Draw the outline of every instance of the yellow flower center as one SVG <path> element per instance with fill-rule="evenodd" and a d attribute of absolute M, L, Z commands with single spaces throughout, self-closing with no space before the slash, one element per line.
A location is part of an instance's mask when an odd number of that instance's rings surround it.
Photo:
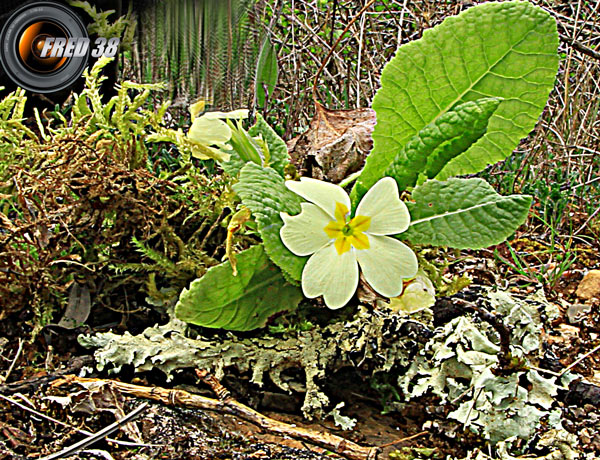
<path fill-rule="evenodd" d="M 324 229 L 325 233 L 331 238 L 335 239 L 335 246 L 339 256 L 348 251 L 353 247 L 359 250 L 368 249 L 370 245 L 368 237 L 365 233 L 370 227 L 371 218 L 364 216 L 356 216 L 349 220 L 349 209 L 343 204 L 336 201 L 335 220 L 330 222 Z"/>

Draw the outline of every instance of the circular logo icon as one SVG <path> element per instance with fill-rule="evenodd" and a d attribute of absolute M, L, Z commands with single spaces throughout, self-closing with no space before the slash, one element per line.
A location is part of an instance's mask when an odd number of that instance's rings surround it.
<path fill-rule="evenodd" d="M 14 83 L 23 88 L 38 93 L 53 93 L 71 86 L 81 75 L 87 64 L 89 53 L 89 39 L 85 26 L 76 14 L 66 6 L 53 1 L 37 1 L 18 8 L 5 23 L 0 34 L 0 62 L 5 72 Z"/>

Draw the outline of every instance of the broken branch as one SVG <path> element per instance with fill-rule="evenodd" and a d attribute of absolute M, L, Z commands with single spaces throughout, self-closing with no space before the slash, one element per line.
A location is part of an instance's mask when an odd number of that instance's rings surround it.
<path fill-rule="evenodd" d="M 159 401 L 166 405 L 185 406 L 232 415 L 254 424 L 271 433 L 292 437 L 332 451 L 350 460 L 376 460 L 379 449 L 375 447 L 364 447 L 340 437 L 329 433 L 323 433 L 290 425 L 267 417 L 231 398 L 220 400 L 213 399 L 193 394 L 183 390 L 169 389 L 158 387 L 148 387 L 110 380 L 87 378 L 82 378 L 74 376 L 68 376 L 61 380 L 54 383 L 55 386 L 71 383 L 81 383 L 100 382 L 110 385 L 115 389 L 121 392 L 138 397 Z"/>

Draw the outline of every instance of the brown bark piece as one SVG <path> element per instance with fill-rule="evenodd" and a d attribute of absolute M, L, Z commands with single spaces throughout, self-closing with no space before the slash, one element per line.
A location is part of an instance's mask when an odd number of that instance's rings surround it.
<path fill-rule="evenodd" d="M 595 297 L 600 299 L 600 270 L 592 270 L 587 273 L 579 284 L 575 294 L 580 298 L 586 300 L 590 300 Z"/>

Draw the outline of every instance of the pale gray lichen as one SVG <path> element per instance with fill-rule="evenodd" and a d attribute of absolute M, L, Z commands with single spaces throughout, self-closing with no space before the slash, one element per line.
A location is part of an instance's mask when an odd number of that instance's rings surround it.
<path fill-rule="evenodd" d="M 542 456 L 538 456 L 526 455 L 527 460 L 563 460 L 590 459 L 595 458 L 590 456 L 583 456 L 578 453 L 577 448 L 578 443 L 577 436 L 562 429 L 553 429 L 542 434 L 537 444 L 539 448 L 543 448 L 549 452 Z M 514 442 L 517 438 L 512 438 L 499 442 L 496 446 L 495 456 L 491 457 L 484 452 L 478 449 L 469 453 L 469 455 L 461 460 L 516 460 L 523 459 L 524 457 L 512 452 Z"/>
<path fill-rule="evenodd" d="M 352 417 L 342 415 L 340 411 L 346 404 L 342 401 L 335 406 L 327 415 L 327 417 L 332 417 L 336 426 L 341 428 L 343 430 L 352 430 L 355 426 L 358 421 L 354 418 L 350 418 Z"/>
<path fill-rule="evenodd" d="M 408 400 L 416 398 L 428 392 L 438 395 L 443 400 L 459 406 L 447 416 L 462 423 L 494 443 L 516 436 L 529 440 L 539 427 L 542 418 L 549 416 L 558 390 L 562 385 L 555 376 L 545 377 L 530 367 L 541 350 L 542 319 L 539 310 L 548 311 L 548 303 L 540 293 L 525 299 L 518 300 L 505 292 L 489 292 L 487 299 L 490 311 L 501 317 L 510 330 L 511 341 L 510 352 L 512 356 L 525 359 L 520 369 L 507 375 L 497 375 L 499 344 L 497 333 L 490 325 L 478 321 L 472 316 L 458 317 L 437 330 L 435 335 L 419 352 L 406 373 L 399 378 L 399 384 Z"/>
<path fill-rule="evenodd" d="M 186 368 L 199 368 L 209 370 L 220 380 L 228 368 L 234 368 L 243 373 L 252 373 L 251 382 L 263 386 L 265 374 L 282 390 L 304 392 L 305 398 L 302 409 L 307 418 L 322 417 L 324 408 L 329 404 L 329 399 L 320 386 L 328 374 L 347 366 L 356 367 L 359 362 L 368 362 L 374 371 L 386 371 L 395 365 L 408 366 L 409 349 L 404 345 L 410 338 L 400 336 L 399 331 L 403 323 L 396 317 L 387 313 L 361 311 L 352 321 L 336 323 L 325 327 L 316 327 L 310 331 L 298 332 L 297 336 L 286 338 L 266 336 L 262 338 L 242 339 L 230 333 L 226 339 L 188 338 L 185 334 L 186 324 L 174 318 L 168 324 L 147 328 L 143 333 L 134 336 L 126 332 L 121 336 L 110 332 L 79 337 L 79 342 L 85 347 L 96 348 L 95 357 L 99 371 L 106 368 L 113 373 L 118 373 L 124 365 L 132 365 L 137 372 L 159 369 L 171 378 L 174 371 Z M 303 382 L 291 381 L 281 376 L 286 369 L 304 369 L 305 377 Z"/>
<path fill-rule="evenodd" d="M 94 349 L 98 368 L 119 372 L 124 365 L 132 365 L 137 372 L 158 368 L 170 377 L 176 369 L 201 368 L 212 372 L 220 380 L 231 367 L 250 375 L 252 383 L 262 386 L 266 376 L 281 390 L 306 393 L 302 410 L 307 418 L 323 417 L 330 402 L 322 387 L 325 381 L 343 367 L 366 368 L 371 375 L 404 369 L 397 382 L 407 401 L 429 393 L 439 396 L 442 402 L 455 407 L 448 417 L 462 423 L 494 443 L 516 436 L 530 439 L 545 418 L 550 428 L 561 428 L 554 401 L 557 391 L 565 383 L 529 367 L 538 358 L 544 317 L 552 317 L 552 308 L 540 292 L 522 300 L 503 292 L 488 292 L 484 299 L 489 311 L 501 317 L 511 333 L 511 355 L 523 359 L 524 367 L 501 377 L 494 372 L 499 364 L 498 354 L 500 350 L 498 333 L 493 327 L 470 313 L 458 317 L 431 333 L 430 326 L 389 311 L 368 311 L 362 308 L 352 320 L 314 328 L 289 337 L 240 338 L 232 334 L 220 338 L 186 337 L 187 325 L 175 319 L 164 325 L 149 328 L 139 335 L 104 333 L 80 337 L 80 344 Z M 305 372 L 302 381 L 295 380 L 285 371 L 291 369 Z M 432 337 L 427 339 L 423 333 L 427 330 Z"/>

